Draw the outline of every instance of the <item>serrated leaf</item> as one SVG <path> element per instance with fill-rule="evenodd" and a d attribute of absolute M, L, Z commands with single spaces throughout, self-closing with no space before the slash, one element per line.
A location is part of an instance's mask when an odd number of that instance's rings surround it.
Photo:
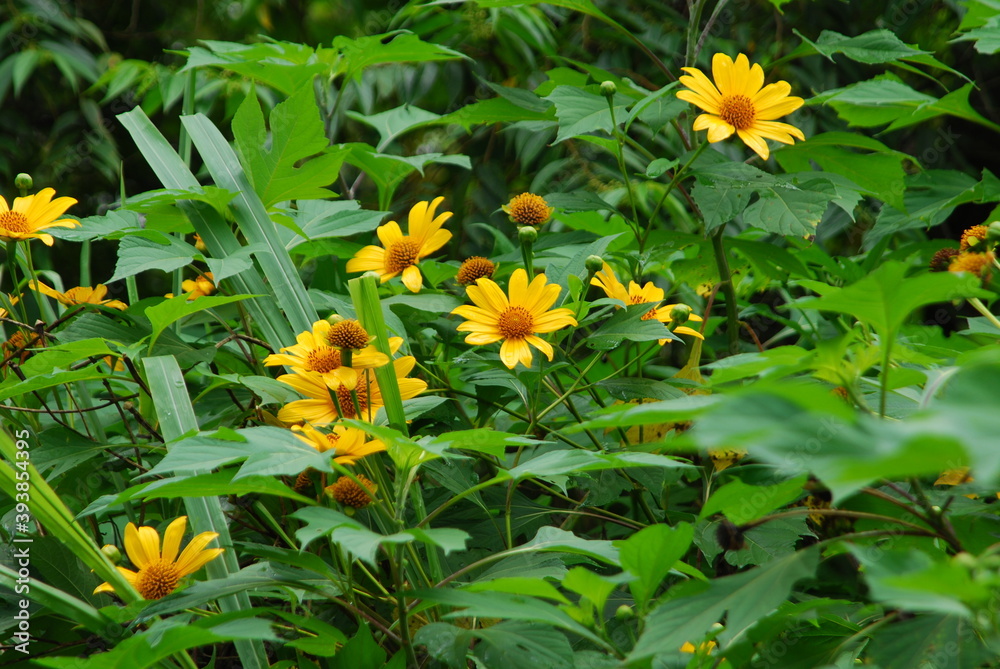
<path fill-rule="evenodd" d="M 143 230 L 134 232 L 122 238 L 119 244 L 118 258 L 114 275 L 105 282 L 110 283 L 152 269 L 168 272 L 178 269 L 192 263 L 196 255 L 200 254 L 195 247 L 171 235 L 151 230 Z"/>
<path fill-rule="evenodd" d="M 587 338 L 586 344 L 589 348 L 597 350 L 610 350 L 616 348 L 625 340 L 640 342 L 654 341 L 664 339 L 680 341 L 679 337 L 670 332 L 659 320 L 651 318 L 643 319 L 655 305 L 647 304 L 630 305 L 618 310 L 599 328 Z"/>
<path fill-rule="evenodd" d="M 597 131 L 601 131 L 609 135 L 613 134 L 612 116 L 607 99 L 601 95 L 595 95 L 575 86 L 558 86 L 545 98 L 555 105 L 559 128 L 555 144 L 573 137 Z M 627 117 L 625 110 L 628 100 L 623 96 L 616 96 L 615 105 L 615 119 L 620 123 Z"/>
<path fill-rule="evenodd" d="M 440 45 L 423 41 L 417 35 L 400 30 L 383 34 L 365 36 L 355 39 L 343 35 L 335 37 L 333 41 L 333 48 L 339 52 L 344 60 L 336 67 L 347 78 L 359 81 L 364 70 L 375 65 L 408 62 L 424 62 L 468 58 L 464 54 Z"/>
<path fill-rule="evenodd" d="M 270 112 L 270 134 L 265 130 L 263 114 L 254 89 L 248 94 L 234 116 L 232 127 L 240 160 L 265 206 L 270 206 L 277 202 L 296 199 L 316 199 L 330 197 L 333 193 L 325 188 L 337 179 L 344 157 L 344 151 L 331 150 L 315 100 L 314 88 L 310 82 L 277 106 Z"/>

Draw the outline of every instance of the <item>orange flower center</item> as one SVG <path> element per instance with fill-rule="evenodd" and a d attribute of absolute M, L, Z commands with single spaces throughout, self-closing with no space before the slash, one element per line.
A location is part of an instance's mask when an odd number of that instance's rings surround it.
<path fill-rule="evenodd" d="M 504 339 L 522 339 L 532 334 L 534 324 L 532 315 L 526 308 L 519 306 L 510 306 L 498 317 L 497 324 L 497 328 Z"/>
<path fill-rule="evenodd" d="M 388 273 L 393 273 L 400 272 L 416 263 L 419 253 L 419 245 L 414 241 L 408 238 L 405 238 L 399 241 L 393 242 L 387 247 L 385 257 L 385 266 Z"/>
<path fill-rule="evenodd" d="M 469 258 L 463 262 L 458 271 L 456 278 L 457 282 L 463 285 L 467 285 L 475 283 L 477 279 L 491 276 L 495 270 L 495 264 L 484 257 L 475 256 Z"/>
<path fill-rule="evenodd" d="M 368 335 L 364 328 L 355 320 L 344 320 L 332 325 L 327 335 L 327 339 L 331 345 L 342 348 L 353 349 L 363 349 L 368 345 L 369 341 Z"/>
<path fill-rule="evenodd" d="M 139 570 L 135 582 L 136 589 L 145 600 L 154 600 L 162 598 L 173 591 L 176 587 L 181 575 L 179 570 L 175 563 L 160 559 L 149 564 Z"/>
<path fill-rule="evenodd" d="M 340 439 L 340 435 L 332 432 L 325 435 L 325 436 L 329 444 L 328 449 L 332 449 L 336 452 L 337 445 Z M 348 392 L 348 400 L 349 398 L 349 394 Z M 352 405 L 353 408 L 353 402 Z"/>
<path fill-rule="evenodd" d="M 306 369 L 322 373 L 326 373 L 338 368 L 341 366 L 341 359 L 340 352 L 333 348 L 329 347 L 321 346 L 309 352 L 306 359 Z"/>
<path fill-rule="evenodd" d="M 725 121 L 739 130 L 744 130 L 752 126 L 755 119 L 756 111 L 752 101 L 748 96 L 742 95 L 731 95 L 724 97 L 720 105 L 720 109 L 719 116 Z"/>
<path fill-rule="evenodd" d="M 340 385 L 335 392 L 343 418 L 367 420 L 368 416 L 368 390 L 367 383 L 359 379 L 359 385 L 355 388 L 360 416 L 356 413 L 351 391 L 346 386 Z"/>
<path fill-rule="evenodd" d="M 0 228 L 6 232 L 23 233 L 28 233 L 32 231 L 27 218 L 23 213 L 15 211 L 8 211 L 0 214 Z"/>

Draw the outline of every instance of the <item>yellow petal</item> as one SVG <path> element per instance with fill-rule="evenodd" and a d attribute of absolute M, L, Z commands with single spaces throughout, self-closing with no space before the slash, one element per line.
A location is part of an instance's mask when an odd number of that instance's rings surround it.
<path fill-rule="evenodd" d="M 173 562 L 176 558 L 180 548 L 180 543 L 186 529 L 187 521 L 187 516 L 180 516 L 168 525 L 164 533 L 162 552 L 162 560 L 169 562 Z"/>
<path fill-rule="evenodd" d="M 383 246 L 387 247 L 391 244 L 403 240 L 404 236 L 397 222 L 391 221 L 386 224 L 377 228 L 376 233 Z"/>
<path fill-rule="evenodd" d="M 738 130 L 737 133 L 742 140 L 763 159 L 766 160 L 769 156 L 769 149 L 766 143 L 762 137 L 751 129 L 746 130 Z"/>
<path fill-rule="evenodd" d="M 467 289 L 467 293 L 474 303 L 481 308 L 491 311 L 498 315 L 502 313 L 510 306 L 507 297 L 497 284 L 490 279 L 486 278 L 478 278 L 474 287 L 470 285 Z"/>
<path fill-rule="evenodd" d="M 146 544 L 142 540 L 138 530 L 134 524 L 130 522 L 126 526 L 124 536 L 124 541 L 126 552 L 130 560 L 136 567 L 140 569 L 159 557 L 159 552 L 158 541 L 154 544 L 152 552 L 148 552 Z"/>
<path fill-rule="evenodd" d="M 403 284 L 413 293 L 419 293 L 422 286 L 422 276 L 418 267 L 414 265 L 410 265 L 403 270 L 402 277 Z"/>
<path fill-rule="evenodd" d="M 532 345 L 546 355 L 547 359 L 550 361 L 553 359 L 554 351 L 551 345 L 546 341 L 534 335 L 525 336 L 525 342 Z"/>
<path fill-rule="evenodd" d="M 692 127 L 695 131 L 708 130 L 707 140 L 711 143 L 718 142 L 727 139 L 736 131 L 735 127 L 725 121 L 717 116 L 706 114 L 702 114 L 697 117 Z"/>
<path fill-rule="evenodd" d="M 714 82 L 723 97 L 741 93 L 736 84 L 733 79 L 734 64 L 732 60 L 728 55 L 721 53 L 716 53 L 713 58 L 712 63 L 712 69 Z"/>

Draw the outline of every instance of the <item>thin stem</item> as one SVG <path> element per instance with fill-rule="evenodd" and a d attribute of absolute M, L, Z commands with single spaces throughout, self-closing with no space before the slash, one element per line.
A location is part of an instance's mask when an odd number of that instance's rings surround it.
<path fill-rule="evenodd" d="M 723 240 L 725 226 L 720 226 L 711 236 L 712 243 L 718 271 L 720 276 L 720 287 L 726 298 L 727 331 L 729 342 L 729 353 L 735 356 L 739 351 L 739 337 L 740 329 L 738 315 L 736 294 Z"/>

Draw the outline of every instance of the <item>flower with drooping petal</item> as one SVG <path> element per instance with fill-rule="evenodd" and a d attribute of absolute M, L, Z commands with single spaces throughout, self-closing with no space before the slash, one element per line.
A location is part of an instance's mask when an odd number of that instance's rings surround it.
<path fill-rule="evenodd" d="M 437 197 L 432 202 L 420 201 L 410 209 L 408 223 L 408 235 L 403 235 L 398 222 L 392 221 L 378 228 L 376 233 L 384 247 L 370 245 L 361 249 L 348 262 L 345 269 L 349 272 L 376 271 L 380 276 L 380 282 L 384 283 L 400 273 L 404 284 L 411 292 L 418 293 L 422 285 L 422 276 L 416 264 L 422 259 L 435 252 L 450 240 L 452 233 L 440 227 L 452 216 L 452 212 L 443 212 L 439 215 L 435 215 L 437 207 L 445 197 Z"/>
<path fill-rule="evenodd" d="M 301 371 L 280 376 L 278 380 L 292 387 L 307 398 L 290 402 L 279 411 L 277 419 L 287 424 L 304 422 L 319 426 L 327 425 L 341 418 L 355 419 L 372 422 L 384 402 L 374 371 L 366 370 L 357 376 L 355 384 L 341 383 L 332 388 L 324 380 L 322 375 L 314 371 Z M 413 356 L 404 356 L 392 361 L 402 400 L 410 399 L 426 390 L 427 384 L 424 380 L 407 378 L 416 362 Z M 356 393 L 360 414 L 355 408 L 352 390 Z"/>
<path fill-rule="evenodd" d="M 95 287 L 88 287 L 80 286 L 72 288 L 63 293 L 52 288 L 41 282 L 32 281 L 28 284 L 30 288 L 56 300 L 68 307 L 83 304 L 90 304 L 101 305 L 116 309 L 123 310 L 127 308 L 126 303 L 113 299 L 105 299 L 109 288 L 103 284 L 99 284 Z"/>
<path fill-rule="evenodd" d="M 298 334 L 296 345 L 282 348 L 280 353 L 267 356 L 264 361 L 265 366 L 285 365 L 295 370 L 319 372 L 327 384 L 332 388 L 342 383 L 355 384 L 358 369 L 373 368 L 388 364 L 390 358 L 378 351 L 374 346 L 368 346 L 353 353 L 350 367 L 343 366 L 340 348 L 334 346 L 330 338 L 332 326 L 326 319 L 314 322 L 312 331 L 308 331 Z M 393 337 L 388 340 L 390 351 L 393 355 L 402 346 L 403 338 Z"/>
<path fill-rule="evenodd" d="M 182 283 L 182 289 L 184 293 L 188 294 L 187 300 L 192 301 L 200 297 L 211 295 L 216 289 L 212 272 L 205 272 L 197 277 L 193 280 L 184 280 Z"/>
<path fill-rule="evenodd" d="M 713 57 L 712 68 L 714 83 L 698 68 L 690 67 L 681 68 L 688 74 L 679 78 L 680 83 L 692 90 L 677 91 L 676 97 L 695 105 L 707 113 L 697 116 L 693 126 L 694 131 L 708 130 L 708 141 L 712 143 L 722 141 L 735 133 L 765 161 L 769 156 L 769 149 L 765 140 L 770 139 L 787 144 L 794 144 L 793 137 L 804 141 L 804 135 L 798 128 L 775 120 L 797 110 L 804 102 L 802 98 L 789 95 L 792 86 L 782 80 L 764 87 L 764 72 L 758 64 L 751 66 L 745 54 L 739 54 L 734 62 L 727 54 L 718 53 Z"/>
<path fill-rule="evenodd" d="M 310 425 L 300 426 L 296 425 L 291 428 L 298 438 L 321 452 L 333 450 L 334 462 L 345 465 L 354 465 L 360 459 L 368 455 L 386 450 L 385 444 L 378 440 L 367 440 L 367 436 L 363 431 L 356 428 L 335 424 L 330 432 L 323 432 Z"/>
<path fill-rule="evenodd" d="M 544 353 L 551 362 L 554 354 L 552 346 L 536 335 L 543 333 L 549 333 L 567 326 L 576 326 L 577 322 L 569 308 L 550 309 L 558 297 L 561 289 L 558 284 L 548 284 L 545 274 L 537 275 L 529 285 L 526 271 L 520 267 L 512 273 L 508 288 L 509 296 L 491 279 L 481 278 L 467 288 L 468 295 L 475 305 L 463 305 L 450 312 L 467 319 L 457 327 L 458 331 L 471 333 L 465 338 L 466 343 L 481 345 L 491 344 L 502 340 L 500 355 L 501 361 L 512 370 L 519 362 L 529 368 L 532 363 L 532 353 L 529 344 Z"/>
<path fill-rule="evenodd" d="M 12 206 L 8 207 L 7 201 L 0 195 L 0 241 L 6 242 L 36 238 L 51 247 L 54 241 L 51 235 L 39 231 L 53 227 L 63 227 L 72 228 L 80 225 L 79 221 L 61 217 L 69 207 L 77 203 L 76 199 L 69 197 L 62 197 L 52 200 L 55 190 L 51 188 L 46 188 L 33 195 L 15 198 Z"/>
<path fill-rule="evenodd" d="M 180 543 L 186 528 L 187 516 L 181 516 L 169 524 L 164 534 L 161 553 L 160 535 L 154 527 L 143 526 L 138 528 L 132 523 L 127 524 L 124 538 L 126 553 L 138 572 L 119 566 L 115 567 L 145 600 L 159 599 L 174 591 L 180 579 L 197 571 L 203 566 L 223 553 L 223 548 L 206 549 L 207 545 L 219 535 L 214 532 L 203 532 L 192 538 L 184 550 L 180 553 Z M 94 590 L 94 594 L 115 591 L 109 582 L 104 582 Z"/>
<path fill-rule="evenodd" d="M 640 287 L 635 281 L 630 281 L 628 289 L 617 279 L 612 268 L 605 262 L 602 271 L 596 273 L 590 284 L 600 287 L 606 293 L 608 297 L 622 301 L 627 305 L 644 304 L 657 304 L 663 301 L 665 296 L 664 290 L 655 286 L 651 281 Z M 672 322 L 672 317 L 671 313 L 677 304 L 670 304 L 662 306 L 653 306 L 647 313 L 642 316 L 642 320 L 656 319 L 666 325 Z M 676 333 L 690 335 L 703 340 L 704 336 L 696 330 L 682 325 L 671 330 Z M 691 313 L 687 318 L 692 321 L 699 322 L 703 320 L 700 316 Z M 661 345 L 669 343 L 671 339 L 661 339 L 657 341 Z"/>

